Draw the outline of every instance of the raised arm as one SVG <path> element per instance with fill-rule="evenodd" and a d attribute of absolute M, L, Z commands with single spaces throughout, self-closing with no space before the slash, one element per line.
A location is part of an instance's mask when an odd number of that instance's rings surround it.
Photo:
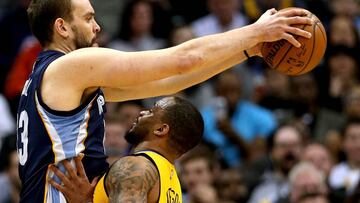
<path fill-rule="evenodd" d="M 119 88 L 104 88 L 106 95 L 107 101 L 120 101 L 132 99 L 139 99 L 154 96 L 166 95 L 173 94 L 179 91 L 204 81 L 213 76 L 233 66 L 242 62 L 247 59 L 243 52 L 246 49 L 251 56 L 257 55 L 261 56 L 260 49 L 263 43 L 259 43 L 251 48 L 244 48 L 248 42 L 243 42 L 244 47 L 239 47 L 240 53 L 237 52 L 228 57 L 224 57 L 216 62 L 213 63 L 204 69 L 198 69 L 184 74 L 171 76 L 160 80 L 152 81 L 144 84 L 140 84 Z M 277 36 L 281 38 L 288 39 L 296 45 L 297 41 L 292 41 L 293 36 L 282 31 L 289 29 L 297 33 L 297 32 L 294 28 L 286 25 L 297 20 L 301 21 L 299 17 L 287 18 L 285 17 L 295 13 L 280 13 L 273 15 L 273 18 L 269 22 L 269 16 L 271 16 L 271 10 L 270 10 L 262 16 L 255 24 L 243 27 L 241 30 L 243 34 L 250 33 L 260 32 L 262 27 L 266 27 L 271 24 L 275 23 L 267 29 L 266 28 L 267 37 L 279 35 Z M 307 23 L 309 19 L 305 19 L 302 23 Z M 231 32 L 235 32 L 238 30 L 230 31 Z M 288 19 L 291 22 L 287 22 Z M 281 22 L 280 25 L 277 23 Z"/>
<path fill-rule="evenodd" d="M 142 203 L 140 202 L 146 203 L 149 192 L 159 180 L 159 175 L 155 165 L 145 158 L 140 156 L 130 156 L 122 158 L 113 165 L 107 175 L 105 182 L 106 188 L 108 192 L 109 198 L 109 203 L 124 203 L 133 202 Z"/>
<path fill-rule="evenodd" d="M 179 85 L 177 85 L 179 90 L 207 79 L 221 71 L 230 67 L 244 60 L 243 50 L 253 49 L 260 46 L 262 42 L 285 39 L 297 46 L 301 45 L 295 39 L 293 35 L 299 35 L 305 37 L 309 37 L 309 33 L 297 28 L 290 26 L 293 24 L 311 24 L 311 20 L 306 17 L 298 17 L 307 14 L 302 10 L 291 10 L 284 12 L 277 12 L 273 9 L 266 12 L 256 23 L 237 29 L 227 32 L 204 37 L 192 40 L 175 47 L 166 49 L 142 52 L 131 52 L 127 53 L 103 48 L 88 48 L 74 51 L 59 59 L 52 63 L 46 72 L 44 79 L 48 87 L 52 87 L 47 91 L 51 92 L 53 87 L 58 87 L 66 95 L 72 95 L 62 99 L 70 103 L 72 98 L 76 98 L 74 103 L 65 108 L 64 101 L 59 105 L 53 105 L 45 100 L 46 103 L 58 110 L 66 110 L 71 109 L 77 106 L 83 93 L 87 88 L 94 87 L 125 89 L 130 86 L 134 86 L 168 78 L 175 76 L 195 73 L 201 75 L 201 79 L 190 80 Z M 141 97 L 155 96 L 161 94 L 162 89 L 153 89 L 150 94 L 136 96 Z M 258 51 L 252 54 L 260 55 Z M 66 109 L 58 109 L 59 106 Z"/>

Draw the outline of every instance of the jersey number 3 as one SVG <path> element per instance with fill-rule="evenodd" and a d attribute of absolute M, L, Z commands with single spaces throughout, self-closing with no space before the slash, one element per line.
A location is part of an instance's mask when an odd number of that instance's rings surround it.
<path fill-rule="evenodd" d="M 22 128 L 22 131 L 20 137 L 17 138 L 21 140 L 20 141 L 22 146 L 18 146 L 18 151 L 19 161 L 21 165 L 25 165 L 26 162 L 28 157 L 28 123 L 29 121 L 28 114 L 26 111 L 22 111 L 19 118 L 18 124 L 19 130 L 18 132 L 20 133 L 20 129 Z"/>

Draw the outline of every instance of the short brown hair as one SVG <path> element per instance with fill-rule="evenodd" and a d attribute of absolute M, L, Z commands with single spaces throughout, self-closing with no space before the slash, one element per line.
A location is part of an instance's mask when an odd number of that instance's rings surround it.
<path fill-rule="evenodd" d="M 71 0 L 32 0 L 27 11 L 28 15 L 29 24 L 33 33 L 40 42 L 43 47 L 52 41 L 53 29 L 53 24 L 57 18 L 62 18 L 66 20 L 73 20 L 72 11 L 72 4 Z"/>

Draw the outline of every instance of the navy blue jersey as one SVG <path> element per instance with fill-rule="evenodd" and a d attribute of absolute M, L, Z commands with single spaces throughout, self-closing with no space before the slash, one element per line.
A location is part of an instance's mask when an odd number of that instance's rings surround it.
<path fill-rule="evenodd" d="M 106 160 L 103 143 L 104 135 L 104 120 L 105 102 L 103 94 L 100 88 L 89 97 L 88 100 L 75 109 L 70 111 L 56 111 L 49 108 L 43 101 L 41 95 L 40 87 L 43 75 L 49 64 L 65 54 L 57 51 L 43 51 L 39 55 L 32 72 L 24 87 L 21 97 L 18 110 L 18 116 L 17 145 L 20 165 L 19 166 L 19 172 L 22 183 L 21 198 L 21 202 L 28 202 L 35 203 L 46 202 L 57 203 L 66 202 L 64 196 L 46 181 L 51 175 L 48 170 L 48 165 L 52 163 L 57 164 L 62 171 L 65 171 L 60 161 L 74 157 L 81 153 L 86 154 L 82 160 L 87 175 L 90 180 L 106 171 L 108 167 Z"/>

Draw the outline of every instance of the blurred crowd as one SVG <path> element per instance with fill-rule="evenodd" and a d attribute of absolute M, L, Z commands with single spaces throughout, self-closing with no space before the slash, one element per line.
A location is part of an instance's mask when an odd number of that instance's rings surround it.
<path fill-rule="evenodd" d="M 255 57 L 205 82 L 176 94 L 188 99 L 201 111 L 205 122 L 205 129 L 203 143 L 182 157 L 176 165 L 182 184 L 185 203 L 229 203 L 233 202 L 266 203 L 360 203 L 360 22 L 360 0 L 354 0 L 104 0 L 91 0 L 96 12 L 97 20 L 102 29 L 98 39 L 100 46 L 125 51 L 142 51 L 175 46 L 193 38 L 222 32 L 244 26 L 257 20 L 264 11 L 270 8 L 302 7 L 311 11 L 321 20 L 327 32 L 327 50 L 321 63 L 311 72 L 300 76 L 290 77 L 276 72 L 268 67 L 261 58 Z M 26 8 L 31 0 L 0 0 L 0 39 L 3 39 L 0 48 L 0 203 L 14 203 L 19 201 L 19 191 L 21 187 L 17 171 L 16 138 L 15 134 L 17 105 L 24 84 L 41 49 L 40 45 L 32 35 L 27 22 Z M 110 163 L 130 153 L 130 148 L 123 136 L 131 126 L 140 111 L 152 105 L 158 98 L 107 104 L 106 131 L 105 148 Z"/>

